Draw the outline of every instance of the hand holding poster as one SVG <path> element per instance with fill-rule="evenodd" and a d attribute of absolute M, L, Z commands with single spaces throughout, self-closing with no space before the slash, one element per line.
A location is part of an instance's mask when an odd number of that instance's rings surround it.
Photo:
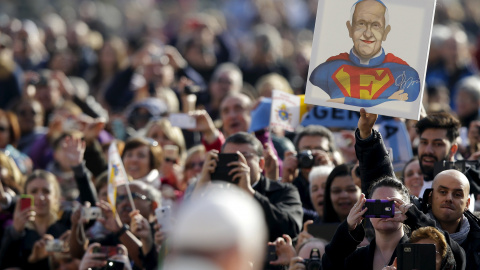
<path fill-rule="evenodd" d="M 363 107 L 371 113 L 414 119 L 418 119 L 423 90 L 433 19 L 435 0 L 406 0 L 402 1 L 384 0 L 363 0 L 355 1 L 319 0 L 311 61 L 306 92 L 306 101 L 311 104 L 358 111 Z"/>

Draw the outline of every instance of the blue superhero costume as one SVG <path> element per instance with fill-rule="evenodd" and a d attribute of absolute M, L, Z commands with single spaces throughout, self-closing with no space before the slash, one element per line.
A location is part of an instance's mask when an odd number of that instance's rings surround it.
<path fill-rule="evenodd" d="M 344 104 L 362 107 L 371 107 L 389 101 L 395 101 L 388 98 L 400 89 L 409 95 L 406 101 L 411 102 L 416 100 L 420 92 L 420 82 L 418 73 L 403 60 L 391 54 L 386 55 L 382 47 L 382 54 L 369 60 L 369 64 L 361 64 L 359 59 L 351 49 L 350 54 L 344 53 L 330 58 L 324 63 L 315 68 L 311 74 L 309 79 L 312 84 L 319 87 L 329 95 L 331 99 L 341 98 L 345 98 Z"/>

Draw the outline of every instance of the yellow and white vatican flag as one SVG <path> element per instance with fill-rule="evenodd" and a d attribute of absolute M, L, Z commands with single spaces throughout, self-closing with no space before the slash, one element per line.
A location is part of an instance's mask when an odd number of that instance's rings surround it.
<path fill-rule="evenodd" d="M 108 152 L 108 190 L 107 188 L 108 196 L 108 201 L 112 207 L 114 214 L 116 211 L 116 207 L 117 187 L 128 183 L 128 177 L 123 165 L 123 163 L 119 154 L 115 141 L 111 143 Z M 129 185 L 126 185 L 127 191 L 128 196 L 133 210 L 135 208 L 129 187 Z"/>
<path fill-rule="evenodd" d="M 298 96 L 286 93 L 278 90 L 274 90 L 272 94 L 272 101 L 270 119 L 270 128 L 279 127 L 285 130 L 292 131 L 299 125 L 300 121 L 300 112 L 301 98 Z"/>

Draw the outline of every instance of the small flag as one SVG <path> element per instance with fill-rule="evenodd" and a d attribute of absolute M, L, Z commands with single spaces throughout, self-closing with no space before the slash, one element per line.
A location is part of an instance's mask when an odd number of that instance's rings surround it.
<path fill-rule="evenodd" d="M 272 101 L 270 119 L 270 127 L 279 127 L 285 130 L 292 131 L 299 125 L 300 119 L 300 97 L 283 92 L 282 91 L 274 90 L 272 94 Z"/>
<path fill-rule="evenodd" d="M 116 146 L 116 142 L 115 141 L 111 143 L 108 152 L 108 160 L 109 158 L 108 166 L 108 170 L 109 174 L 108 179 L 108 190 L 107 188 L 108 196 L 108 200 L 115 214 L 116 210 L 115 206 L 116 204 L 117 186 L 125 184 L 129 181 L 121 159 Z"/>

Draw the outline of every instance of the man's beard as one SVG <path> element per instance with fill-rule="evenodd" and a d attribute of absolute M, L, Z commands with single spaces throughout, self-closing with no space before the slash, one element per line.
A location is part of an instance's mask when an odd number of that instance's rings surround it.
<path fill-rule="evenodd" d="M 423 175 L 424 175 L 424 180 L 427 181 L 432 181 L 434 178 L 434 166 L 432 167 L 426 167 L 424 166 L 422 161 L 423 159 L 423 157 L 430 157 L 434 159 L 435 160 L 434 164 L 439 161 L 436 156 L 426 154 L 421 156 L 420 156 L 419 160 L 420 160 L 419 164 Z M 441 161 L 448 161 L 449 155 L 448 153 L 440 162 Z"/>

